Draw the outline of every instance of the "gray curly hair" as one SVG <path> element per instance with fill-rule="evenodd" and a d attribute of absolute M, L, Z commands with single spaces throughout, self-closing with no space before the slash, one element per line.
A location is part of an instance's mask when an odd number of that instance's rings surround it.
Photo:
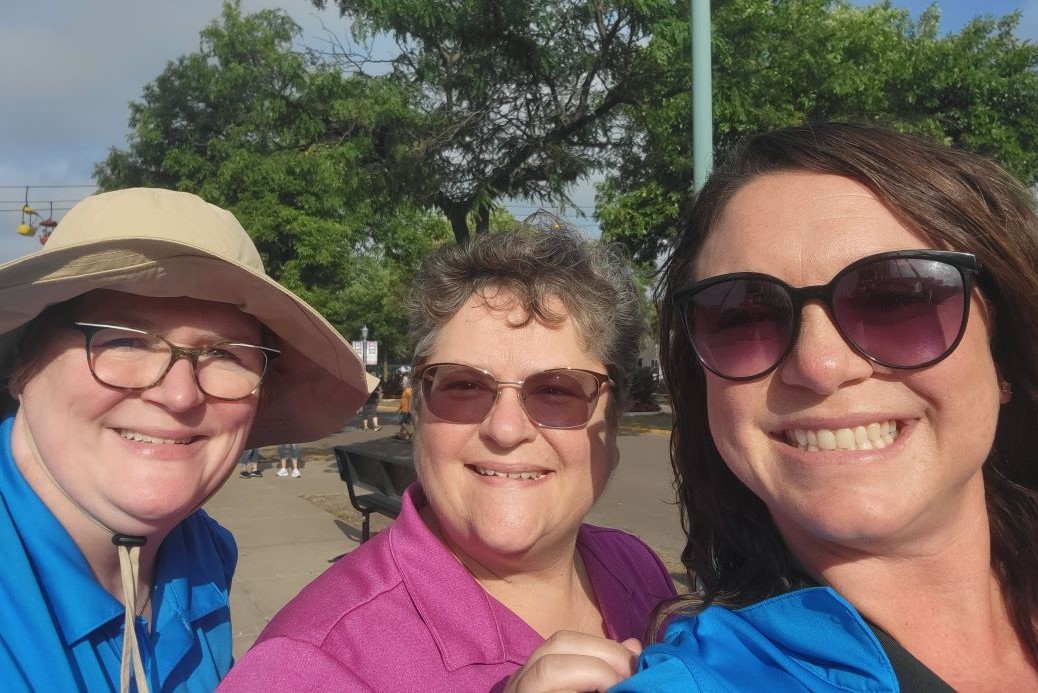
<path fill-rule="evenodd" d="M 544 232 L 526 228 L 476 236 L 465 245 L 446 245 L 425 259 L 414 280 L 410 306 L 410 339 L 414 366 L 422 364 L 434 349 L 441 329 L 473 294 L 483 297 L 509 297 L 505 306 L 518 304 L 527 312 L 527 319 L 514 327 L 521 327 L 534 318 L 552 325 L 571 318 L 586 351 L 602 361 L 614 383 L 613 400 L 610 415 L 614 424 L 629 405 L 631 380 L 637 364 L 640 342 L 646 326 L 642 305 L 628 262 L 609 246 L 576 233 L 563 231 Z M 548 304 L 555 298 L 561 302 L 566 312 L 552 311 Z"/>

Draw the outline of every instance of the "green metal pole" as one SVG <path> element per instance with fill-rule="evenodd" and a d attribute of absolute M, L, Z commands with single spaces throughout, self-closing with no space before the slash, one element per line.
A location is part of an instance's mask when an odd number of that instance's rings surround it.
<path fill-rule="evenodd" d="M 693 151 L 693 165 L 694 189 L 697 193 L 704 184 L 713 166 L 712 115 L 712 86 L 710 0 L 691 0 L 692 99 Z"/>

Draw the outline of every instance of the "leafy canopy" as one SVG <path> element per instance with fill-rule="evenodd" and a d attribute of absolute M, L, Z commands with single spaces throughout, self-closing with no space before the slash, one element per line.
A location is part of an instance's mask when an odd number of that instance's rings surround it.
<path fill-rule="evenodd" d="M 393 190 L 385 175 L 384 161 L 399 156 L 395 132 L 406 130 L 413 115 L 393 82 L 344 74 L 292 48 L 300 28 L 283 12 L 270 9 L 242 17 L 239 2 L 225 4 L 220 19 L 204 29 L 199 51 L 172 61 L 130 106 L 128 148 L 111 150 L 94 172 L 102 190 L 145 184 L 194 192 L 213 203 L 232 210 L 254 238 L 270 275 L 314 305 L 345 335 L 359 335 L 361 325 L 368 324 L 371 339 L 381 339 L 391 361 L 407 359 L 403 301 L 411 273 L 426 253 L 450 236 L 444 222 L 422 212 Z"/>
<path fill-rule="evenodd" d="M 391 58 L 391 78 L 415 97 L 411 104 L 423 117 L 411 143 L 409 164 L 422 170 L 424 183 L 416 198 L 442 211 L 450 221 L 457 240 L 462 243 L 472 231 L 483 232 L 489 228 L 490 212 L 502 197 L 568 203 L 567 188 L 603 167 L 615 135 L 620 105 L 642 103 L 655 92 L 662 65 L 655 36 L 683 12 L 677 4 L 666 0 L 608 2 L 579 0 L 335 0 L 341 14 L 349 19 L 356 40 L 390 36 L 396 45 Z M 345 50 L 338 57 L 352 66 L 366 64 L 366 52 Z M 315 6 L 324 8 L 327 0 L 312 0 Z"/>
<path fill-rule="evenodd" d="M 998 18 L 976 18 L 956 34 L 939 35 L 939 11 L 934 5 L 913 22 L 907 10 L 893 7 L 889 1 L 859 8 L 844 0 L 726 0 L 713 3 L 714 142 L 719 156 L 740 137 L 758 131 L 814 120 L 875 120 L 993 156 L 1030 185 L 1038 181 L 1038 46 L 1014 36 L 1020 13 Z M 624 108 L 624 132 L 613 153 L 612 172 L 601 186 L 597 211 L 605 237 L 626 245 L 642 262 L 653 263 L 664 251 L 692 194 L 690 70 L 670 69 L 656 83 L 658 98 Z M 673 27 L 666 56 L 687 68 L 689 51 L 688 24 Z"/>

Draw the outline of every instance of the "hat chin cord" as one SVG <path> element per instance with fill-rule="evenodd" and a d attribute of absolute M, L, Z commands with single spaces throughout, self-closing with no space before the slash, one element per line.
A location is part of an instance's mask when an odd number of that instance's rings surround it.
<path fill-rule="evenodd" d="M 43 460 L 29 426 L 26 416 L 22 416 L 23 431 L 31 452 L 39 467 L 66 499 L 86 517 L 107 532 L 112 534 L 112 543 L 117 547 L 124 598 L 124 632 L 120 671 L 120 688 L 124 693 L 130 690 L 131 670 L 131 660 L 138 693 L 150 693 L 143 666 L 135 623 L 137 590 L 139 582 L 139 563 L 140 547 L 146 544 L 147 538 L 143 536 L 126 535 L 115 531 L 106 525 L 69 495 L 57 481 Z"/>

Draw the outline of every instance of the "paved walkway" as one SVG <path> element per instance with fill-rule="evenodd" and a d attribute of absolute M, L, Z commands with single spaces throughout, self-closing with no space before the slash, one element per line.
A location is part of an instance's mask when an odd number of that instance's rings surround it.
<path fill-rule="evenodd" d="M 359 521 L 351 525 L 302 497 L 308 495 L 345 494 L 345 486 L 338 476 L 334 459 L 303 458 L 302 478 L 276 477 L 276 448 L 263 449 L 262 478 L 240 479 L 237 470 L 205 509 L 235 535 L 239 549 L 239 561 L 231 596 L 235 656 L 240 657 L 274 614 L 306 585 L 332 564 L 335 559 L 359 545 Z M 624 426 L 619 441 L 621 462 L 601 499 L 587 518 L 590 523 L 621 528 L 640 536 L 662 556 L 672 570 L 676 570 L 684 540 L 673 499 L 667 433 Z M 344 431 L 303 447 L 331 451 L 332 446 L 386 438 L 385 445 L 406 446 L 388 438 L 398 427 L 386 425 L 381 432 L 362 431 L 352 425 Z M 637 422 L 637 415 L 629 415 L 624 422 Z"/>

